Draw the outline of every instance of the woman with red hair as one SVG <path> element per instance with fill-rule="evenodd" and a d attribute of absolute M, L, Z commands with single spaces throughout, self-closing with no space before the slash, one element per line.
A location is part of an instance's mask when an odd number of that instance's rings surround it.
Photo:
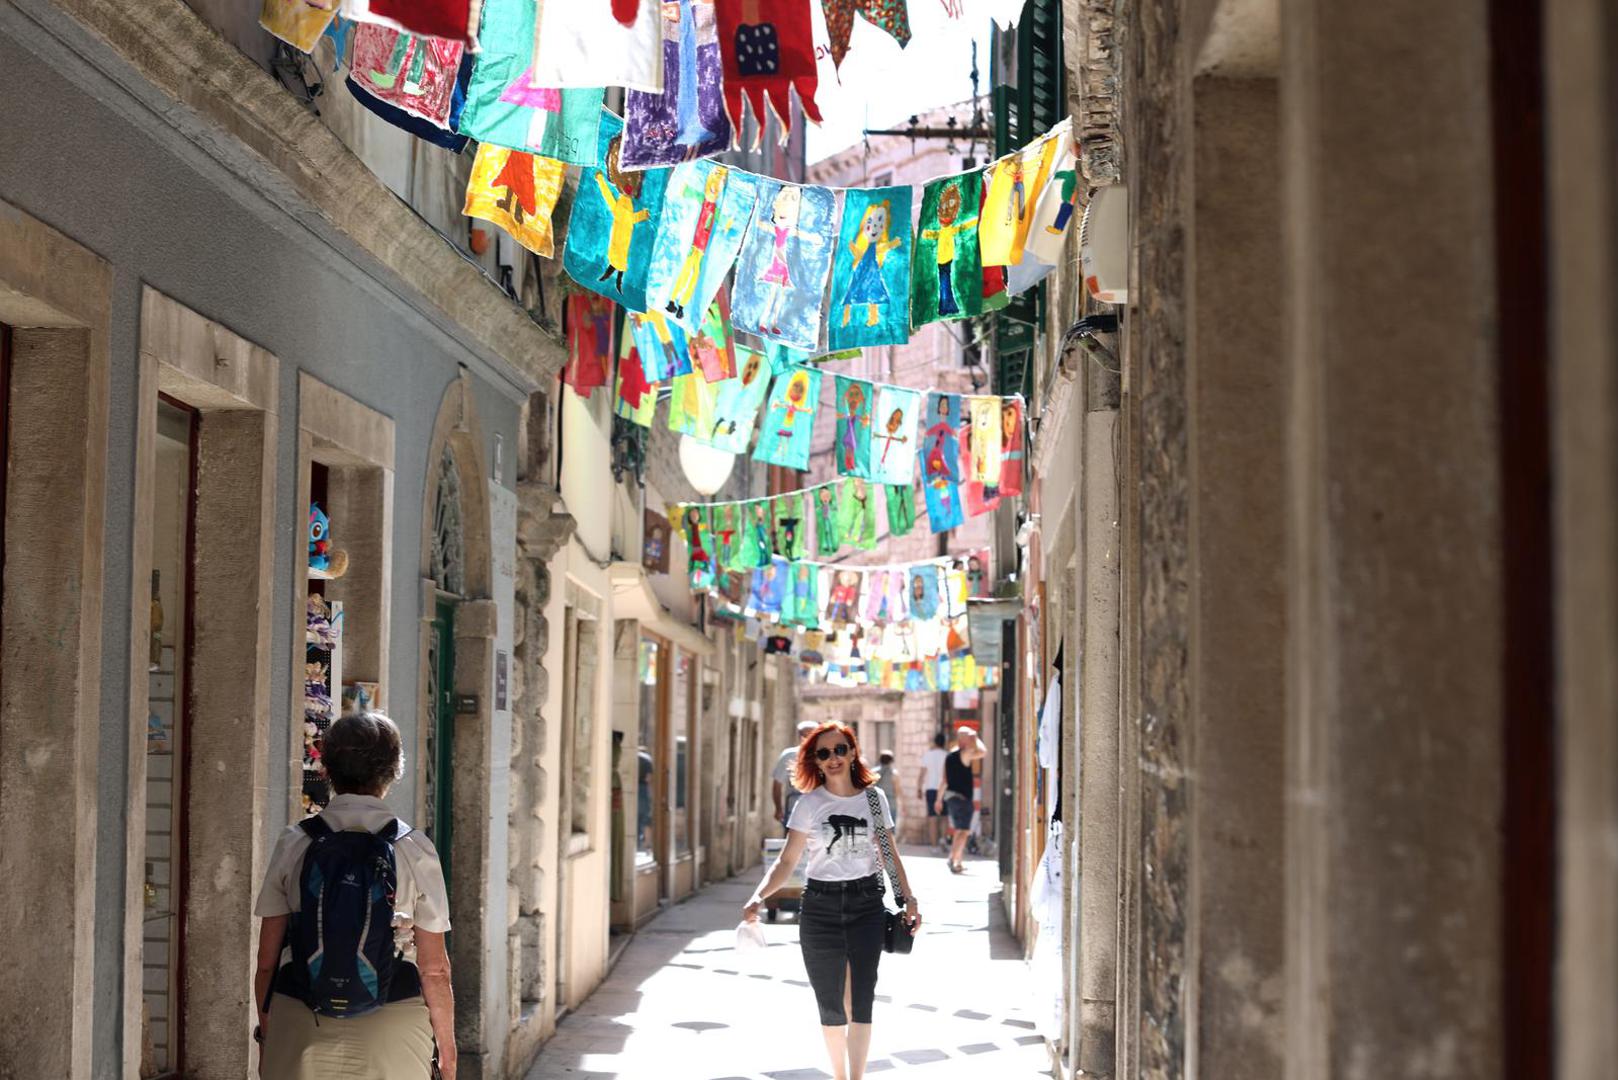
<path fill-rule="evenodd" d="M 877 830 L 888 829 L 899 886 L 907 899 L 904 916 L 914 933 L 922 921 L 896 846 L 891 844 L 892 809 L 860 755 L 856 734 L 845 724 L 827 721 L 806 734 L 800 745 L 792 783 L 802 792 L 788 821 L 788 839 L 782 854 L 743 909 L 743 919 L 755 922 L 764 899 L 783 887 L 807 850 L 808 864 L 800 917 L 800 944 L 809 980 L 814 991 L 835 1080 L 862 1080 L 871 1040 L 872 1009 L 885 929 L 883 858 Z"/>

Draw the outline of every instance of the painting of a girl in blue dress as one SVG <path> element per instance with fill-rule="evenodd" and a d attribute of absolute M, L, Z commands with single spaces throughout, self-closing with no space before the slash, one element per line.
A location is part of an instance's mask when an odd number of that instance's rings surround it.
<path fill-rule="evenodd" d="M 906 186 L 847 191 L 832 277 L 831 293 L 833 308 L 828 333 L 828 347 L 833 350 L 906 343 L 909 337 L 912 222 L 912 190 Z"/>
<path fill-rule="evenodd" d="M 761 179 L 752 224 L 738 258 L 732 302 L 733 325 L 738 329 L 803 349 L 818 348 L 822 315 L 822 298 L 831 267 L 836 196 L 826 188 L 794 186 Z"/>

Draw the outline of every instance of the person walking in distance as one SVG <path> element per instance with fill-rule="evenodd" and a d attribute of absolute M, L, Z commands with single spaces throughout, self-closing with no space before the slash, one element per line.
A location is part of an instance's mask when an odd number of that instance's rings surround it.
<path fill-rule="evenodd" d="M 772 770 L 772 796 L 776 821 L 780 823 L 785 831 L 793 808 L 801 793 L 791 783 L 799 755 L 802 739 L 817 726 L 813 721 L 803 720 L 796 727 L 798 741 L 781 752 Z"/>
<path fill-rule="evenodd" d="M 964 873 L 963 857 L 970 837 L 974 806 L 974 780 L 973 765 L 986 755 L 986 750 L 971 727 L 963 725 L 957 729 L 956 748 L 946 756 L 944 767 L 944 788 L 940 791 L 935 805 L 940 814 L 947 813 L 952 834 L 949 868 L 954 873 Z"/>
<path fill-rule="evenodd" d="M 918 771 L 917 791 L 926 808 L 926 843 L 935 849 L 941 841 L 941 832 L 945 819 L 941 810 L 937 806 L 939 794 L 943 784 L 944 765 L 947 756 L 945 748 L 946 742 L 944 734 L 940 732 L 935 734 L 932 747 L 923 754 L 921 767 Z"/>
<path fill-rule="evenodd" d="M 879 752 L 879 765 L 877 773 L 876 785 L 886 797 L 894 823 L 894 828 L 896 833 L 900 816 L 898 805 L 898 773 L 893 750 L 884 749 Z"/>
<path fill-rule="evenodd" d="M 814 993 L 834 1080 L 863 1080 L 872 1034 L 872 1011 L 885 930 L 883 856 L 877 829 L 894 827 L 890 804 L 861 760 L 854 730 L 835 720 L 812 728 L 802 741 L 793 777 L 802 794 L 788 819 L 788 839 L 783 853 L 741 911 L 745 921 L 756 921 L 764 900 L 783 886 L 807 851 L 808 865 L 800 919 L 800 945 L 807 975 Z M 907 898 L 904 916 L 913 933 L 921 925 L 921 916 L 896 845 L 892 845 L 898 884 Z M 878 813 L 873 821 L 873 795 Z"/>
<path fill-rule="evenodd" d="M 455 1080 L 457 1065 L 451 973 L 445 938 L 450 928 L 447 892 L 441 863 L 431 840 L 395 817 L 382 798 L 402 773 L 401 737 L 392 721 L 378 712 L 360 712 L 337 719 L 322 739 L 322 764 L 335 793 L 325 810 L 286 829 L 278 839 L 254 910 L 261 920 L 254 990 L 259 1012 L 255 1038 L 261 1045 L 259 1076 L 274 1080 L 429 1080 L 435 1049 L 440 1077 Z"/>

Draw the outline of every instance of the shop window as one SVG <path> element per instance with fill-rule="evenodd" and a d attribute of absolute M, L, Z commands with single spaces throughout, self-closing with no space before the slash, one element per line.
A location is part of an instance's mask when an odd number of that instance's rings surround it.
<path fill-rule="evenodd" d="M 675 856 L 681 856 L 690 853 L 692 841 L 690 775 L 694 760 L 693 740 L 695 727 L 692 721 L 696 684 L 694 676 L 695 658 L 684 650 L 674 649 L 672 688 L 670 692 L 670 721 L 674 763 L 672 799 L 672 827 Z"/>
<path fill-rule="evenodd" d="M 660 758 L 658 738 L 662 649 L 659 640 L 643 635 L 639 647 L 637 677 L 640 692 L 639 702 L 637 760 L 637 818 L 636 841 L 637 865 L 656 863 L 657 809 L 657 764 Z"/>
<path fill-rule="evenodd" d="M 189 576 L 195 466 L 195 418 L 193 412 L 164 400 L 158 403 L 154 481 L 149 512 L 151 549 L 150 628 L 147 641 L 146 828 L 143 859 L 142 972 L 142 1040 L 139 1072 L 143 1079 L 177 1075 L 181 1066 L 182 978 L 184 918 L 186 769 L 190 584 Z"/>

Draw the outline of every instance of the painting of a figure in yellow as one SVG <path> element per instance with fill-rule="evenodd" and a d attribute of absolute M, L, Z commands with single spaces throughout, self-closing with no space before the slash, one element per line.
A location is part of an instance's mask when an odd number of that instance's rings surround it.
<path fill-rule="evenodd" d="M 478 148 L 467 190 L 463 213 L 467 216 L 489 221 L 502 228 L 524 247 L 543 257 L 552 257 L 554 245 L 552 214 L 559 198 L 566 167 L 558 161 L 482 142 Z"/>
<path fill-rule="evenodd" d="M 648 309 L 648 285 L 655 238 L 660 228 L 670 170 L 626 171 L 621 166 L 622 121 L 609 114 L 603 114 L 599 132 L 602 166 L 582 168 L 569 222 L 563 269 L 579 285 L 614 300 L 632 312 L 645 313 Z"/>

